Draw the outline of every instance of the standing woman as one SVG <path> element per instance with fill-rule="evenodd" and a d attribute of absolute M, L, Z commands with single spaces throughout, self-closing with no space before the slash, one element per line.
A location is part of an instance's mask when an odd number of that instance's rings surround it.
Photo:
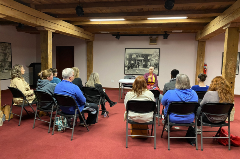
<path fill-rule="evenodd" d="M 24 65 L 15 64 L 12 69 L 10 75 L 11 73 L 11 78 L 12 78 L 10 83 L 10 87 L 13 87 L 19 89 L 26 97 L 29 103 L 33 103 L 32 102 L 35 98 L 34 91 L 32 89 L 31 90 L 29 85 L 22 76 L 23 75 L 25 74 L 25 70 L 23 66 Z M 22 104 L 23 100 L 22 98 L 13 98 L 13 100 L 14 104 L 18 105 Z"/>
<path fill-rule="evenodd" d="M 108 112 L 107 110 L 106 112 L 105 103 L 105 99 L 109 102 L 110 106 L 111 107 L 115 105 L 116 104 L 118 103 L 116 102 L 111 101 L 107 94 L 104 92 L 101 84 L 99 78 L 99 74 L 97 73 L 92 73 L 89 78 L 89 79 L 86 84 L 86 87 L 92 87 L 96 88 L 99 92 L 101 96 L 103 99 L 102 104 L 101 102 L 101 106 L 102 110 L 103 110 L 101 115 L 104 115 L 105 112 L 109 113 Z M 95 99 L 87 99 L 87 101 L 89 100 L 91 102 L 96 103 L 98 99 L 97 98 Z"/>
<path fill-rule="evenodd" d="M 153 89 L 154 87 L 158 87 L 158 84 L 157 75 L 153 73 L 154 69 L 154 67 L 150 67 L 149 69 L 149 73 L 146 73 L 144 76 L 145 79 L 147 83 L 147 88 L 149 89 Z"/>
<path fill-rule="evenodd" d="M 72 82 L 73 84 L 77 85 L 80 89 L 82 92 L 82 87 L 83 87 L 81 78 L 79 78 L 79 69 L 76 67 L 71 68 L 74 70 L 74 74 L 75 78 L 74 79 Z"/>
<path fill-rule="evenodd" d="M 59 84 L 57 83 L 61 82 L 61 78 L 60 80 L 57 76 L 57 69 L 53 68 L 50 69 L 53 74 L 53 79 L 49 82 Z"/>

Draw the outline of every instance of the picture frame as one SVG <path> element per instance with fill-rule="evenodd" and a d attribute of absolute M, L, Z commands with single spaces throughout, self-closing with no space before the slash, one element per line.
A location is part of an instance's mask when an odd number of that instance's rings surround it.
<path fill-rule="evenodd" d="M 154 72 L 152 72 L 158 76 L 159 75 L 159 71 L 160 53 L 160 48 L 125 48 L 125 52 L 124 69 L 124 74 L 127 75 L 144 75 L 144 74 L 149 72 L 149 67 L 154 67 Z"/>
<path fill-rule="evenodd" d="M 0 42 L 0 80 L 6 80 L 11 78 L 10 71 L 11 73 L 12 65 L 12 52 L 11 43 L 4 42 Z"/>

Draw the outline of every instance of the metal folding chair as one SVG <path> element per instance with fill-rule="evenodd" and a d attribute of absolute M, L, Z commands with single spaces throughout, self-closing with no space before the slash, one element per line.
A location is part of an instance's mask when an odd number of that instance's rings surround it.
<path fill-rule="evenodd" d="M 84 125 L 88 131 L 89 131 L 88 127 L 82 115 L 74 98 L 70 96 L 65 95 L 55 94 L 54 96 L 57 101 L 57 108 L 55 117 L 54 122 L 53 128 L 52 135 L 54 135 L 54 131 L 56 120 L 57 115 L 63 116 L 67 118 L 68 119 L 74 118 L 72 119 L 74 119 L 72 128 L 70 127 L 65 127 L 71 129 L 72 129 L 72 133 L 71 140 L 71 142 L 73 138 L 73 134 L 76 120 L 78 119 L 76 118 L 80 116 L 84 123 Z M 60 110 L 60 106 L 63 107 L 67 107 L 67 108 L 71 107 L 75 107 L 75 114 L 71 115 L 73 114 L 66 114 Z"/>
<path fill-rule="evenodd" d="M 168 150 L 170 150 L 170 138 L 195 138 L 196 142 L 195 144 L 196 146 L 196 150 L 198 150 L 197 137 L 197 119 L 196 115 L 197 109 L 199 105 L 198 103 L 194 102 L 172 102 L 169 106 L 168 108 L 167 115 L 165 118 L 166 120 L 163 127 L 161 138 L 163 137 L 164 130 L 166 125 L 167 125 L 168 137 Z M 195 126 L 195 137 L 170 137 L 170 133 L 171 129 L 169 128 L 172 126 Z M 195 115 L 195 122 L 189 123 L 174 123 L 170 122 L 170 121 L 169 117 L 171 113 L 175 114 L 184 115 L 188 115 L 194 113 Z M 185 130 L 176 130 L 179 131 L 187 131 Z"/>
<path fill-rule="evenodd" d="M 125 83 L 127 84 L 122 84 L 121 87 L 121 100 L 122 98 L 122 94 L 124 94 L 124 87 L 131 88 L 133 87 L 133 84 L 131 83 Z M 135 79 L 136 77 L 132 75 L 128 75 L 124 76 L 124 79 Z"/>
<path fill-rule="evenodd" d="M 20 115 L 13 113 L 12 112 L 12 108 L 14 103 L 12 98 L 12 102 L 11 107 L 9 115 L 9 120 L 7 121 L 10 121 L 10 117 L 11 113 L 15 115 L 20 117 L 18 126 L 20 126 L 21 122 L 22 115 L 23 109 L 24 109 L 29 116 L 30 116 L 28 112 L 25 108 L 26 106 L 30 106 L 33 111 L 33 112 L 30 113 L 35 113 L 34 109 L 33 109 L 32 105 L 38 103 L 35 100 L 31 103 L 30 104 L 26 98 L 26 96 L 18 89 L 13 87 L 8 87 L 11 92 L 13 96 L 13 98 L 22 98 L 23 100 L 23 101 L 21 105 L 15 105 L 13 106 L 21 107 L 21 113 Z"/>
<path fill-rule="evenodd" d="M 36 89 L 34 92 L 36 96 L 37 102 L 38 100 L 37 105 L 37 107 L 35 112 L 35 116 L 34 120 L 33 129 L 35 128 L 35 123 L 36 119 L 41 121 L 49 123 L 49 126 L 48 133 L 50 133 L 50 129 L 52 121 L 52 115 L 55 110 L 56 112 L 56 104 L 53 98 L 50 94 L 40 91 L 36 91 Z M 50 115 L 50 120 L 49 122 L 41 119 L 41 118 L 38 119 L 36 118 L 37 114 L 37 110 L 43 111 L 48 113 L 48 112 L 52 113 Z"/>
<path fill-rule="evenodd" d="M 156 149 L 156 115 L 155 117 L 156 111 L 156 103 L 152 101 L 143 101 L 131 100 L 133 101 L 128 101 L 126 107 L 127 116 L 126 117 L 126 148 L 128 148 L 128 137 L 131 136 L 136 136 L 153 137 L 154 139 L 154 149 Z M 151 136 L 139 135 L 128 135 L 128 130 L 132 130 L 128 128 L 128 124 L 135 124 L 148 125 L 152 125 L 152 129 L 148 129 L 146 130 L 151 130 Z M 146 113 L 153 112 L 153 120 L 149 122 L 143 123 L 134 122 L 134 121 L 128 119 L 128 115 L 129 111 L 131 111 L 137 113 Z M 152 136 L 153 128 L 154 126 L 154 136 Z M 134 130 L 140 130 L 138 129 L 131 129 Z"/>
<path fill-rule="evenodd" d="M 156 98 L 157 110 L 157 116 L 156 116 L 158 119 L 158 126 L 160 126 L 160 117 L 161 119 L 160 110 L 160 103 L 159 99 L 160 91 L 156 90 L 150 90 L 154 95 L 155 100 Z"/>
<path fill-rule="evenodd" d="M 228 138 L 228 145 L 229 151 L 231 146 L 230 141 L 230 114 L 234 104 L 230 103 L 208 103 L 204 105 L 203 104 L 200 115 L 201 126 L 201 149 L 203 152 L 203 138 Z M 227 126 L 228 128 L 228 137 L 217 137 L 218 134 L 223 126 Z M 212 119 L 213 121 L 220 118 L 221 120 L 222 118 L 222 122 L 216 123 L 209 122 L 203 121 L 203 115 L 205 115 Z M 203 126 L 218 127 L 219 127 L 218 131 L 202 131 L 203 130 L 202 128 Z M 215 136 L 213 137 L 203 137 L 203 132 L 217 132 Z M 228 122 L 225 122 L 227 117 L 228 117 Z"/>

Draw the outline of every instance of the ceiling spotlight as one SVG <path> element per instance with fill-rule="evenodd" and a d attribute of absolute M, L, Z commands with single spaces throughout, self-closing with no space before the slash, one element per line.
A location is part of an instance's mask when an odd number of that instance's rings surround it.
<path fill-rule="evenodd" d="M 164 7 L 169 10 L 171 10 L 174 6 L 175 0 L 166 0 L 165 3 Z"/>
<path fill-rule="evenodd" d="M 119 32 L 118 32 L 115 38 L 119 40 L 120 38 Z"/>
<path fill-rule="evenodd" d="M 168 39 L 169 34 L 170 35 L 169 33 L 168 35 L 166 30 L 164 35 L 163 33 L 163 39 Z"/>
<path fill-rule="evenodd" d="M 83 16 L 84 14 L 83 8 L 80 6 L 80 0 L 79 0 L 79 4 L 76 8 L 75 11 L 76 9 L 76 14 L 79 16 Z"/>

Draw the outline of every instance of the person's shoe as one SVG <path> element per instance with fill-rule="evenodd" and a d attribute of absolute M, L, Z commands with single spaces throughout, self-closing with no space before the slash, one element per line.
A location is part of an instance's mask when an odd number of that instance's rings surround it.
<path fill-rule="evenodd" d="M 110 105 L 110 107 L 112 107 L 118 103 L 116 102 L 111 102 Z"/>
<path fill-rule="evenodd" d="M 197 127 L 197 134 L 200 135 L 201 133 L 201 129 L 198 129 Z"/>
<path fill-rule="evenodd" d="M 109 113 L 109 112 L 105 110 L 102 110 L 101 116 L 102 115 L 104 115 L 105 111 L 108 115 Z"/>

